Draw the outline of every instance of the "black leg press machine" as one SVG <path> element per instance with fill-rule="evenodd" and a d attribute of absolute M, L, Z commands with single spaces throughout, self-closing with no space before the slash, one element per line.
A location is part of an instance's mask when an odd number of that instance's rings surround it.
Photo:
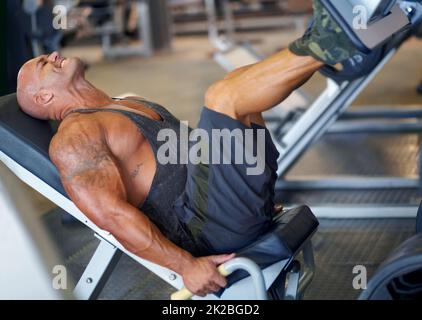
<path fill-rule="evenodd" d="M 135 256 L 126 250 L 112 235 L 93 224 L 73 203 L 64 190 L 57 171 L 48 156 L 48 148 L 56 126 L 50 122 L 33 119 L 20 111 L 15 93 L 0 98 L 0 228 L 0 256 L 7 257 L 0 265 L 0 298 L 39 298 L 59 299 L 63 298 L 94 299 L 98 296 L 122 254 L 128 255 L 178 290 L 183 289 L 182 278 L 172 271 Z M 366 82 L 365 76 L 381 68 L 420 24 L 422 19 L 422 1 L 407 1 L 321 0 L 363 55 L 379 54 L 370 70 L 366 68 L 360 75 L 354 74 L 354 79 L 343 82 L 342 78 L 352 66 L 346 63 L 342 73 L 326 67 L 323 72 L 336 81 L 334 94 L 329 95 L 332 103 L 326 107 L 319 105 L 318 113 L 309 114 L 303 121 L 309 121 L 309 125 L 296 128 L 284 137 L 284 157 L 281 162 L 281 171 L 290 165 L 292 160 L 308 146 L 309 142 L 322 133 L 332 119 L 339 111 Z M 274 229 L 237 253 L 237 257 L 226 263 L 220 268 L 228 277 L 229 287 L 217 294 L 209 295 L 204 299 L 300 299 L 313 278 L 315 268 L 311 240 L 318 227 L 318 222 L 308 206 L 299 206 L 276 215 Z M 93 230 L 100 243 L 77 284 L 67 290 L 58 291 L 51 288 L 51 270 L 59 260 L 49 239 L 31 210 L 31 204 L 19 186 L 16 177 Z M 395 250 L 374 275 L 360 299 L 409 299 L 422 297 L 422 213 L 418 213 L 418 233 Z M 371 19 L 367 30 L 354 30 L 353 25 L 353 6 L 360 4 L 367 7 Z M 172 298 L 187 298 L 183 290 L 176 293 Z M 339 95 L 340 90 L 348 94 Z M 13 242 L 13 254 L 10 247 Z"/>

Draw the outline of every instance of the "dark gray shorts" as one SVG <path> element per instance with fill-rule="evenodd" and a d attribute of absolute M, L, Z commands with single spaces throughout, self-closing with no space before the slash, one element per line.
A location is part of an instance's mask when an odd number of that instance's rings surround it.
<path fill-rule="evenodd" d="M 274 203 L 274 191 L 276 179 L 278 152 L 267 129 L 254 123 L 251 128 L 225 115 L 203 107 L 198 127 L 206 131 L 211 138 L 213 129 L 227 129 L 240 131 L 246 135 L 246 130 L 254 137 L 252 141 L 256 144 L 258 131 L 265 136 L 265 162 L 262 174 L 258 175 L 249 175 L 247 170 L 257 166 L 250 165 L 245 161 L 239 164 L 232 158 L 231 164 L 214 164 L 210 163 L 188 164 L 187 182 L 184 194 L 179 198 L 175 205 L 179 218 L 187 227 L 203 255 L 207 254 L 226 253 L 234 252 L 256 240 L 259 235 L 266 232 L 271 225 Z M 219 147 L 222 155 L 222 140 L 220 144 L 209 141 L 210 159 Z M 249 144 L 244 154 L 256 155 L 257 149 Z M 231 150 L 233 155 L 236 151 L 234 143 Z"/>

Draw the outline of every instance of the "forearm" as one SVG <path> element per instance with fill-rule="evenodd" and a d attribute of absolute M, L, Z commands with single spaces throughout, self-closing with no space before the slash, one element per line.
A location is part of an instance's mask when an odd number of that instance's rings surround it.
<path fill-rule="evenodd" d="M 306 57 L 297 56 L 286 49 L 260 62 L 240 69 L 229 75 L 223 80 L 215 84 L 208 93 L 206 104 L 231 104 L 230 107 L 234 107 L 239 115 L 246 115 L 267 110 L 277 105 L 285 99 L 296 89 L 309 79 L 323 64 L 311 57 L 305 56 Z"/>
<path fill-rule="evenodd" d="M 113 214 L 108 224 L 108 230 L 127 250 L 140 257 L 170 269 L 179 274 L 183 274 L 186 267 L 192 263 L 193 257 L 190 253 L 180 248 L 166 238 L 154 224 L 141 212 L 136 208 L 128 204 L 120 204 Z"/>

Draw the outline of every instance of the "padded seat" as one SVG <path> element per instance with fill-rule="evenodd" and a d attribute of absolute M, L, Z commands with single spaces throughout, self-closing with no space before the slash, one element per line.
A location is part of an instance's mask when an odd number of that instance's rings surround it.
<path fill-rule="evenodd" d="M 9 157 L 63 195 L 69 198 L 62 185 L 56 168 L 49 159 L 48 150 L 51 139 L 55 132 L 56 123 L 34 119 L 21 111 L 18 105 L 15 93 L 0 98 L 0 151 Z M 267 233 L 262 236 L 255 242 L 239 251 L 236 256 L 249 258 L 256 262 L 262 269 L 279 261 L 292 259 L 299 251 L 302 246 L 311 236 L 317 228 L 318 222 L 308 207 L 304 206 L 281 213 L 275 217 L 273 228 Z M 230 275 L 229 284 L 247 276 L 240 271 Z"/>
<path fill-rule="evenodd" d="M 275 262 L 289 258 L 297 252 L 306 241 L 316 230 L 319 224 L 316 218 L 307 206 L 301 206 L 281 213 L 274 218 L 274 225 L 270 231 L 262 236 L 254 243 L 239 251 L 236 255 L 252 259 L 252 260 L 262 267 L 268 266 Z"/>
<path fill-rule="evenodd" d="M 263 269 L 281 260 L 290 260 L 294 258 L 303 246 L 311 237 L 318 228 L 319 222 L 310 209 L 306 206 L 301 206 L 281 213 L 274 218 L 274 225 L 270 231 L 262 236 L 255 242 L 236 253 L 237 257 L 243 257 L 251 259 Z M 245 271 L 240 270 L 235 272 L 228 277 L 228 286 L 247 276 Z"/>

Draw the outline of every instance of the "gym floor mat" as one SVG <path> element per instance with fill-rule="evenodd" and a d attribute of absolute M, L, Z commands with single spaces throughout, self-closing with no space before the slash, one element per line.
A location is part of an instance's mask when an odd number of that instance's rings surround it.
<path fill-rule="evenodd" d="M 63 215 L 68 215 L 58 208 L 51 211 L 43 217 L 44 224 L 56 244 L 58 251 L 62 253 L 62 258 L 68 271 L 75 283 L 79 279 L 92 256 L 99 242 L 91 230 L 82 224 L 76 221 L 63 225 L 62 220 Z M 175 290 L 148 270 L 126 255 L 122 256 L 100 295 L 99 299 L 113 300 L 142 299 L 168 299 Z"/>
<path fill-rule="evenodd" d="M 335 220 L 320 219 L 321 225 L 313 240 L 317 270 L 315 277 L 304 298 L 313 300 L 330 299 L 356 299 L 360 293 L 352 287 L 353 275 L 352 270 L 355 265 L 361 265 L 366 266 L 369 278 L 379 265 L 395 247 L 408 238 L 414 233 L 415 223 L 414 219 L 372 219 L 350 220 L 343 219 Z M 123 255 L 98 299 L 168 299 L 174 289 L 156 276 L 127 256 Z M 59 250 L 63 255 L 64 262 L 73 278 L 78 279 L 89 261 L 99 241 L 88 228 L 78 223 L 71 226 L 63 226 L 61 218 L 64 212 L 59 209 L 55 209 L 44 216 L 45 225 L 51 234 Z"/>
<path fill-rule="evenodd" d="M 368 280 L 379 266 L 395 248 L 415 233 L 415 219 L 359 219 L 355 220 L 349 219 L 320 219 L 320 227 L 313 239 L 316 268 L 315 277 L 304 298 L 315 300 L 355 300 L 362 292 L 353 288 L 353 278 L 357 275 L 353 273 L 353 268 L 358 265 L 366 267 Z"/>
<path fill-rule="evenodd" d="M 386 175 L 397 176 L 410 176 L 418 174 L 418 164 L 421 139 L 419 134 L 344 134 L 330 134 L 325 136 L 306 152 L 288 173 L 287 177 L 291 178 L 299 176 L 302 177 L 309 175 L 357 175 L 369 176 L 373 177 Z"/>

